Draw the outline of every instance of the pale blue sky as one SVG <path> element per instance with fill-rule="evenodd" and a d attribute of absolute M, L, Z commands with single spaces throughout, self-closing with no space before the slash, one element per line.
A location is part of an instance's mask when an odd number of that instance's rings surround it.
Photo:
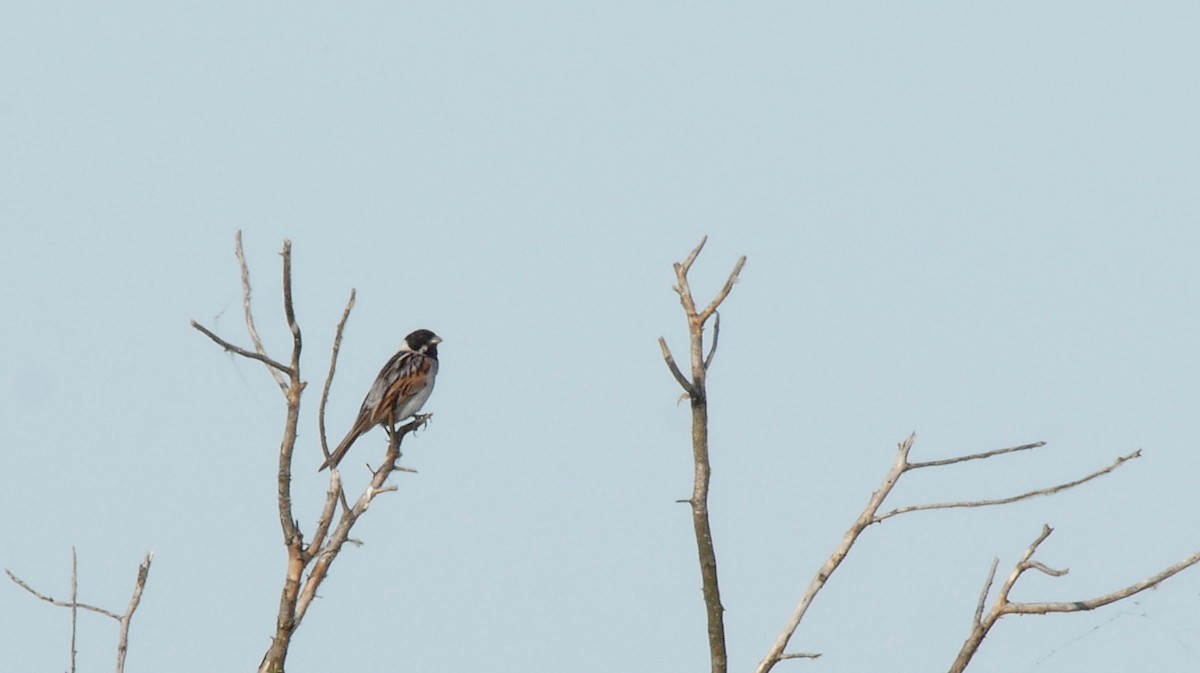
<path fill-rule="evenodd" d="M 939 671 L 954 659 L 992 556 L 1007 570 L 1046 522 L 1058 528 L 1039 558 L 1072 571 L 1063 579 L 1028 577 L 1013 598 L 1058 601 L 1106 593 L 1200 549 L 1196 518 L 1200 216 L 1200 9 L 1193 3 L 439 3 L 205 3 L 9 3 L 0 8 L 0 336 L 0 413 L 6 468 L 0 476 L 0 562 L 46 592 L 66 595 L 72 544 L 80 550 L 81 600 L 121 609 L 143 552 L 158 554 L 132 634 L 129 673 L 252 670 L 269 642 L 283 570 L 273 483 L 282 398 L 262 366 L 228 357 L 187 326 L 192 317 L 245 344 L 232 235 L 244 229 L 262 333 L 275 356 L 287 354 L 278 296 L 280 240 L 293 239 L 298 314 L 306 339 L 305 375 L 315 390 L 326 366 L 328 340 L 351 286 L 359 290 L 330 407 L 330 434 L 343 433 L 372 378 L 411 328 L 431 327 L 445 338 L 432 427 L 409 444 L 399 492 L 381 497 L 355 533 L 367 546 L 345 551 L 295 640 L 288 671 L 707 671 L 698 575 L 685 497 L 691 487 L 687 413 L 654 343 L 661 334 L 681 353 L 685 337 L 670 270 L 706 233 L 711 239 L 692 276 L 699 296 L 710 297 L 741 253 L 750 259 L 723 313 L 722 345 L 711 376 L 715 524 L 734 671 L 752 670 L 814 572 L 889 468 L 896 442 L 915 429 L 920 460 L 1046 439 L 1042 453 L 905 478 L 894 504 L 1005 495 L 1081 475 L 1139 447 L 1145 457 L 1086 489 L 1001 510 L 913 514 L 870 530 L 810 613 L 794 644 L 826 656 L 777 671 Z M 1082 616 L 1007 619 L 990 635 L 972 672 L 1191 671 L 1200 655 L 1200 573 L 1194 570 L 1131 602 Z M 0 669 L 65 671 L 69 615 L 0 585 Z M 294 490 L 306 532 L 323 494 L 312 395 L 307 399 Z M 81 670 L 109 670 L 116 628 L 98 617 L 81 622 Z M 383 448 L 378 432 L 355 445 L 352 464 Z"/>

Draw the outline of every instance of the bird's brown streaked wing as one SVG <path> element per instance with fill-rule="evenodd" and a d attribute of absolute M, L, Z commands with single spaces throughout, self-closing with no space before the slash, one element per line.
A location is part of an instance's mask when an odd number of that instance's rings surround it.
<path fill-rule="evenodd" d="M 396 377 L 392 379 L 384 395 L 385 404 L 381 405 L 380 411 L 384 416 L 378 422 L 394 423 L 397 419 L 391 417 L 402 402 L 414 396 L 429 385 L 429 377 L 436 361 L 425 356 L 409 352 L 409 357 L 400 362 Z"/>

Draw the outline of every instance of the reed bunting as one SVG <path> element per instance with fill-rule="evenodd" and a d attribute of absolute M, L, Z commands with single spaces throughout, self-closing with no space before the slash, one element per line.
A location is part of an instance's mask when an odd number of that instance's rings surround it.
<path fill-rule="evenodd" d="M 378 375 L 363 402 L 356 421 L 345 437 L 319 469 L 337 466 L 353 443 L 376 425 L 383 425 L 392 433 L 397 423 L 417 414 L 432 393 L 438 368 L 437 345 L 443 340 L 430 330 L 419 329 L 406 336 L 400 349 L 384 366 Z"/>

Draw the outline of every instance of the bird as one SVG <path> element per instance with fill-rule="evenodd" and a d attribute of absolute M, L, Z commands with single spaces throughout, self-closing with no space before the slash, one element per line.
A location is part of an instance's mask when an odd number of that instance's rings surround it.
<path fill-rule="evenodd" d="M 397 423 L 417 414 L 432 393 L 439 365 L 437 346 L 443 339 L 428 329 L 418 329 L 405 337 L 398 352 L 385 364 L 374 381 L 361 406 L 356 420 L 345 437 L 317 471 L 332 467 L 336 467 L 356 440 L 377 425 L 382 425 L 393 433 Z"/>

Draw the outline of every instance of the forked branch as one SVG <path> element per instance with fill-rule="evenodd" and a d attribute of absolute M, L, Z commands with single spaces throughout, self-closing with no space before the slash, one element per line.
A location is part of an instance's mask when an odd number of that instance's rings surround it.
<path fill-rule="evenodd" d="M 984 605 L 993 583 L 998 560 L 994 560 L 982 593 L 973 616 L 971 630 L 950 669 L 950 673 L 962 673 L 975 655 L 987 634 L 1003 616 L 1010 614 L 1041 614 L 1089 611 L 1130 597 L 1147 589 L 1155 587 L 1172 576 L 1200 562 L 1200 551 L 1150 577 L 1107 594 L 1086 599 L 1062 602 L 1026 603 L 1009 601 L 1009 596 L 1020 577 L 1029 570 L 1036 570 L 1052 576 L 1061 576 L 1067 574 L 1067 569 L 1057 570 L 1049 567 L 1033 558 L 1039 547 L 1054 530 L 1045 524 L 1040 534 L 1027 548 L 1020 559 L 999 589 L 991 609 L 984 615 Z"/>

